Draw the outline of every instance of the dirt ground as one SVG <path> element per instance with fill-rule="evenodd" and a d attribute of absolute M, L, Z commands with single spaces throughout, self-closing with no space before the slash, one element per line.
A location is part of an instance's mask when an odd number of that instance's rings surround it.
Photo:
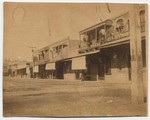
<path fill-rule="evenodd" d="M 147 116 L 147 103 L 138 105 L 131 104 L 131 95 L 130 84 L 116 84 L 104 83 L 97 81 L 77 81 L 61 80 L 39 79 L 15 78 L 4 77 L 3 86 L 3 114 L 6 118 L 6 116 L 12 116 L 10 117 L 16 116 L 21 117 L 19 116 L 46 117 L 82 117 L 93 116 L 91 117 L 98 116 Z"/>

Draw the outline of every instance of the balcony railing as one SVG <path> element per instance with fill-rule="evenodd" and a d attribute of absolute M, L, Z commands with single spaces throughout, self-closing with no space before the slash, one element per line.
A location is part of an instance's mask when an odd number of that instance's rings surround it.
<path fill-rule="evenodd" d="M 96 40 L 91 41 L 93 42 L 85 42 L 81 43 L 80 47 L 79 48 L 79 53 L 82 53 L 94 50 L 100 49 L 101 46 L 107 44 L 108 43 L 112 43 L 110 42 L 116 41 L 116 42 L 124 38 L 126 38 L 130 36 L 130 32 L 129 31 L 125 31 L 125 32 L 120 33 L 116 34 L 118 33 L 110 34 L 109 34 L 103 37 L 99 37 L 99 38 L 96 42 Z"/>

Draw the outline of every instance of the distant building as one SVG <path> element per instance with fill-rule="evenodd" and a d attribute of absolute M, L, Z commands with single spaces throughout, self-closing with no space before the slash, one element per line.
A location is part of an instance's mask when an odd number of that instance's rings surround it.
<path fill-rule="evenodd" d="M 17 64 L 15 63 L 10 63 L 9 66 L 9 76 L 13 76 L 11 77 L 17 76 Z"/>
<path fill-rule="evenodd" d="M 17 76 L 24 77 L 26 77 L 31 78 L 32 76 L 32 72 L 31 68 L 32 70 L 31 62 L 21 62 L 17 64 Z"/>

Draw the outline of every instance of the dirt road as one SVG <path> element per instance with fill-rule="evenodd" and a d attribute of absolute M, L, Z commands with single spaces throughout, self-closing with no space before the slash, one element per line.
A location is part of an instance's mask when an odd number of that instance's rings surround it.
<path fill-rule="evenodd" d="M 3 84 L 3 110 L 4 116 L 30 116 L 53 117 L 63 117 L 67 116 L 71 117 L 76 116 L 135 116 L 133 115 L 141 116 L 145 116 L 147 108 L 146 104 L 136 105 L 131 104 L 131 93 L 129 84 L 107 84 L 100 82 L 88 81 L 70 81 L 60 80 L 38 79 L 16 78 L 11 78 L 5 77 Z"/>

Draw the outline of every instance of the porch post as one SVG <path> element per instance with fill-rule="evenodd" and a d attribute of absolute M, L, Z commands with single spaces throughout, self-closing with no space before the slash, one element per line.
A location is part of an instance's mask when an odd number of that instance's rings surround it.
<path fill-rule="evenodd" d="M 131 8 L 129 13 L 130 19 L 129 17 L 130 21 L 130 46 L 131 62 L 131 98 L 133 103 L 138 104 L 142 103 L 144 102 L 144 98 L 143 75 L 142 66 L 143 68 L 142 62 L 142 58 L 141 43 L 141 39 L 140 22 L 139 9 L 139 5 L 135 4 L 137 5 L 133 4 L 135 5 L 131 5 Z"/>

